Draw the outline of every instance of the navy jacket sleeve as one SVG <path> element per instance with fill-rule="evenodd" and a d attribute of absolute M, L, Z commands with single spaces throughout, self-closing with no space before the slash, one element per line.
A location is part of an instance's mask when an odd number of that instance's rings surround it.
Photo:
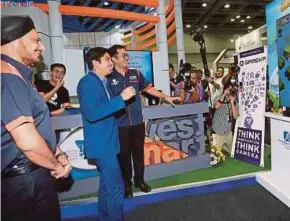
<path fill-rule="evenodd" d="M 77 92 L 80 104 L 81 111 L 83 115 L 88 121 L 93 122 L 100 120 L 111 115 L 117 111 L 125 107 L 125 104 L 121 96 L 117 96 L 109 100 L 107 97 L 101 97 L 107 95 L 101 90 L 105 90 L 102 85 L 101 85 L 93 79 L 87 78 L 83 78 L 78 85 Z"/>

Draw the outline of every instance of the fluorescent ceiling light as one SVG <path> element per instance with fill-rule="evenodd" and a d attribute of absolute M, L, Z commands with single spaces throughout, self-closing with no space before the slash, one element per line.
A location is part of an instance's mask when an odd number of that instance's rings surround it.
<path fill-rule="evenodd" d="M 243 19 L 239 22 L 244 23 L 246 21 Z"/>
<path fill-rule="evenodd" d="M 226 8 L 230 8 L 230 6 L 231 5 L 227 4 L 223 7 Z"/>
<path fill-rule="evenodd" d="M 252 17 L 248 15 L 246 18 L 249 19 Z"/>
<path fill-rule="evenodd" d="M 109 5 L 109 2 L 105 2 L 104 5 L 107 6 Z"/>
<path fill-rule="evenodd" d="M 202 6 L 203 7 L 207 7 L 207 3 L 203 3 Z"/>
<path fill-rule="evenodd" d="M 233 22 L 236 20 L 234 19 L 229 20 L 232 22 Z"/>
<path fill-rule="evenodd" d="M 206 25 L 204 25 L 205 30 L 207 28 L 209 27 Z"/>
<path fill-rule="evenodd" d="M 238 19 L 242 16 L 239 15 L 237 15 L 236 18 Z"/>
<path fill-rule="evenodd" d="M 230 40 L 233 44 L 234 40 L 234 39 L 230 39 Z"/>
<path fill-rule="evenodd" d="M 248 29 L 253 29 L 253 27 L 251 26 L 249 26 Z"/>
<path fill-rule="evenodd" d="M 187 23 L 186 28 L 190 28 L 191 26 L 192 25 L 188 24 Z"/>

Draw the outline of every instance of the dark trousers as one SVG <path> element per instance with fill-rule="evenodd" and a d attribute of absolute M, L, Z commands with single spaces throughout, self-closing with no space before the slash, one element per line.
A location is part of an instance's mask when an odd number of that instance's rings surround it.
<path fill-rule="evenodd" d="M 116 155 L 111 155 L 101 158 L 97 158 L 95 162 L 97 166 L 100 173 L 100 181 L 98 195 L 98 202 L 99 210 L 101 221 L 123 221 L 124 219 L 123 205 L 124 195 L 124 183 L 122 178 L 118 160 Z"/>
<path fill-rule="evenodd" d="M 118 156 L 123 178 L 126 186 L 132 186 L 132 159 L 133 157 L 134 173 L 134 182 L 144 182 L 144 147 L 145 131 L 145 127 L 144 123 L 135 126 L 123 127 L 119 127 L 119 137 L 121 150 Z"/>
<path fill-rule="evenodd" d="M 53 177 L 50 175 L 50 171 L 46 169 L 42 168 L 19 176 L 5 179 L 2 179 L 1 188 L 1 194 L 2 200 L 1 207 L 2 219 L 0 220 L 7 221 L 52 221 L 61 221 L 60 209 L 57 194 Z"/>

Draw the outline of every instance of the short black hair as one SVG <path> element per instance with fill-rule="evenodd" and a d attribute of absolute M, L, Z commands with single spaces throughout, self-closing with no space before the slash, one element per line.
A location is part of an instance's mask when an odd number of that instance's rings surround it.
<path fill-rule="evenodd" d="M 65 73 L 66 73 L 66 68 L 64 64 L 60 63 L 53 63 L 52 65 L 51 63 L 50 69 L 52 72 L 55 67 L 59 67 L 63 68 Z"/>
<path fill-rule="evenodd" d="M 230 82 L 232 81 L 230 81 L 226 82 L 226 83 L 223 87 L 223 94 L 224 92 L 224 91 L 230 87 L 234 87 L 234 85 Z"/>
<path fill-rule="evenodd" d="M 201 72 L 203 75 L 203 71 L 200 69 L 198 69 L 197 72 Z"/>
<path fill-rule="evenodd" d="M 115 45 L 111 46 L 108 50 L 109 50 L 109 53 L 111 57 L 116 57 L 118 53 L 118 50 L 121 49 L 126 49 L 126 47 L 122 45 Z"/>
<path fill-rule="evenodd" d="M 101 57 L 103 57 L 106 53 L 110 53 L 108 51 L 108 49 L 101 47 L 96 47 L 92 48 L 87 52 L 85 56 L 85 60 L 88 66 L 89 70 L 92 70 L 93 68 L 93 60 L 100 62 Z"/>
<path fill-rule="evenodd" d="M 172 63 L 169 63 L 169 69 L 170 67 L 173 71 L 174 69 L 174 65 L 173 67 Z"/>

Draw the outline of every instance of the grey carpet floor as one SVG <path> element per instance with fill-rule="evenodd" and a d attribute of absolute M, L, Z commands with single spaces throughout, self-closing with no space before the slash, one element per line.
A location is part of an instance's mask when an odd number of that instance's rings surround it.
<path fill-rule="evenodd" d="M 225 191 L 207 194 L 203 195 L 189 196 L 178 199 L 163 201 L 159 203 L 147 205 L 136 209 L 126 214 L 126 221 L 290 221 L 290 209 L 287 207 L 270 193 L 261 186 L 259 184 Z"/>

